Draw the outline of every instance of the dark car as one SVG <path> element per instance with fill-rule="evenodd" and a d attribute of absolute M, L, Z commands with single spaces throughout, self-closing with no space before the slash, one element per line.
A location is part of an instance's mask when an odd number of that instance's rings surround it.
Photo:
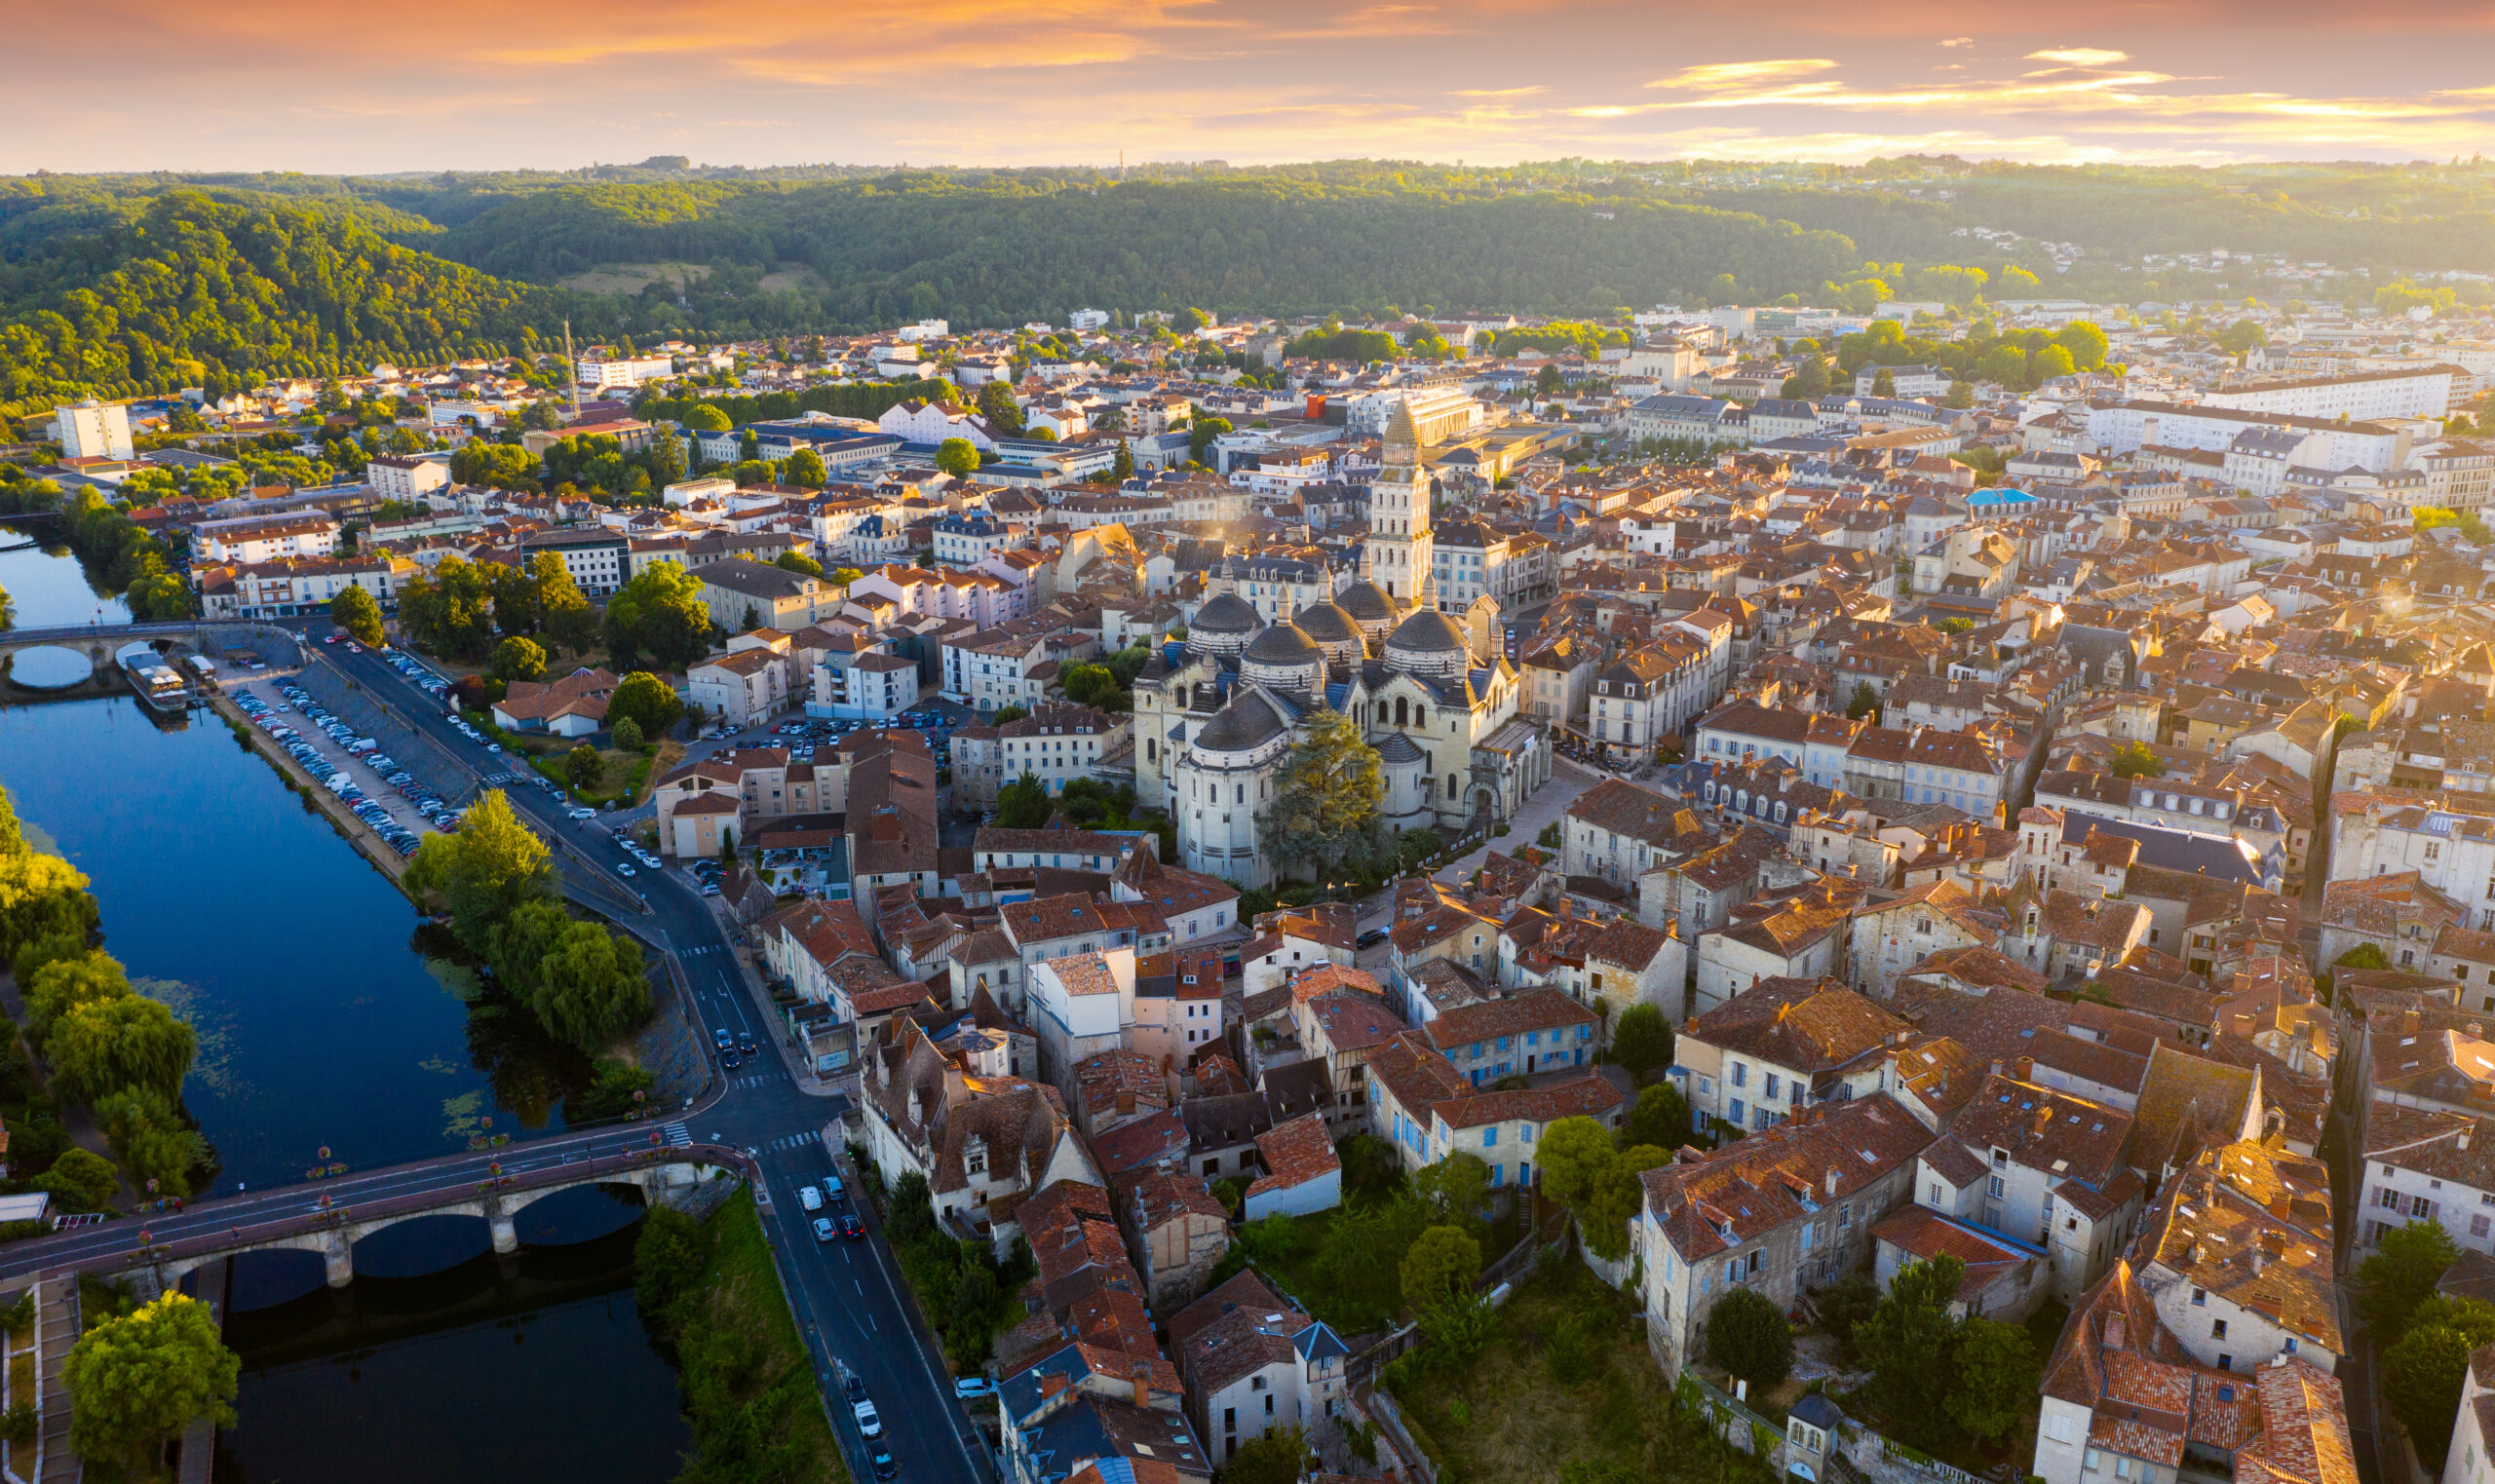
<path fill-rule="evenodd" d="M 1390 935 L 1388 931 L 1383 929 L 1373 929 L 1361 933 L 1357 940 L 1357 947 L 1365 948 L 1386 940 Z"/>
<path fill-rule="evenodd" d="M 864 1240 L 866 1235 L 862 1219 L 856 1213 L 847 1213 L 841 1219 L 841 1226 L 844 1237 L 851 1240 Z"/>
<path fill-rule="evenodd" d="M 852 1402 L 864 1399 L 867 1393 L 865 1385 L 860 1377 L 851 1373 L 845 1379 L 845 1398 Z"/>
<path fill-rule="evenodd" d="M 748 1034 L 743 1034 L 738 1038 L 737 1048 L 740 1054 L 749 1057 L 756 1053 L 756 1047 L 753 1038 Z"/>
<path fill-rule="evenodd" d="M 721 1066 L 724 1071 L 731 1072 L 737 1071 L 742 1064 L 740 1058 L 732 1049 L 721 1054 Z"/>
<path fill-rule="evenodd" d="M 722 1028 L 714 1028 L 713 1035 L 714 1045 L 717 1049 L 723 1052 L 732 1049 L 733 1042 L 729 1032 Z"/>
<path fill-rule="evenodd" d="M 870 1463 L 874 1476 L 878 1479 L 889 1480 L 896 1476 L 897 1466 L 889 1449 L 879 1443 L 871 1445 Z"/>

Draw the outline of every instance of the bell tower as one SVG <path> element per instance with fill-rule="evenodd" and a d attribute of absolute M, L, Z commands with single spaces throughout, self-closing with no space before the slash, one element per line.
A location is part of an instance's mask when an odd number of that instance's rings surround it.
<path fill-rule="evenodd" d="M 1398 397 L 1383 432 L 1383 466 L 1371 485 L 1369 537 L 1366 546 L 1368 577 L 1401 604 L 1411 605 L 1434 593 L 1431 477 L 1419 463 L 1419 437 L 1407 398 Z"/>

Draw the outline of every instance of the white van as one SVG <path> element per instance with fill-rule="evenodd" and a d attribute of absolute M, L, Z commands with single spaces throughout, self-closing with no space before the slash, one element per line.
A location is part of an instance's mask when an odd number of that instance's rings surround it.
<path fill-rule="evenodd" d="M 810 1213 L 819 1211 L 824 1203 L 822 1195 L 811 1183 L 798 1186 L 798 1197 L 802 1210 Z"/>

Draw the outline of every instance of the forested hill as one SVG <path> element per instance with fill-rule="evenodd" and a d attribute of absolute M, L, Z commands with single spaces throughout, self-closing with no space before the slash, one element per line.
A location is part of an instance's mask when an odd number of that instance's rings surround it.
<path fill-rule="evenodd" d="M 269 198 L 223 200 L 179 187 L 153 196 L 73 197 L 30 206 L 22 197 L 0 206 L 0 410 L 18 415 L 84 396 L 124 397 L 192 385 L 238 386 L 267 374 L 329 374 L 386 360 L 418 363 L 526 348 L 560 323 L 564 295 L 543 287 L 507 282 L 393 242 L 373 231 L 374 209 Z M 419 229 L 417 219 L 390 223 Z"/>
<path fill-rule="evenodd" d="M 439 250 L 488 271 L 549 280 L 601 263 L 671 261 L 812 269 L 813 285 L 797 291 L 832 325 L 863 326 L 938 314 L 975 325 L 1060 316 L 1078 305 L 1297 314 L 1389 305 L 1578 314 L 1695 297 L 1729 271 L 1747 294 L 1808 293 L 1860 268 L 1860 255 L 1842 236 L 1708 208 L 1556 192 L 1463 195 L 1392 187 L 1346 189 L 1258 177 L 1068 187 L 975 186 L 926 175 L 753 191 L 699 182 L 671 186 L 580 186 L 518 197 L 449 230 Z"/>

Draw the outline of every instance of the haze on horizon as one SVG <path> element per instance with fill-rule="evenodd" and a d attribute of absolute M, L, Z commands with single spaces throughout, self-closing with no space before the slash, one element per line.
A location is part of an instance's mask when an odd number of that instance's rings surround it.
<path fill-rule="evenodd" d="M 1845 162 L 1918 151 L 2044 163 L 2210 164 L 2316 159 L 2396 161 L 2476 155 L 2495 130 L 2495 9 L 2459 0 L 2385 0 L 2361 8 L 2292 0 L 2135 0 L 2075 8 L 2033 1 L 1811 4 L 1775 10 L 1611 0 L 1384 0 L 1347 10 L 1300 0 L 851 0 L 837 7 L 773 0 L 728 7 L 683 0 L 553 1 L 526 7 L 446 0 L 419 15 L 278 0 L 250 9 L 96 3 L 22 12 L 12 24 L 13 86 L 0 102 L 0 172 L 287 170 L 328 173 L 572 167 L 679 153 L 701 163 L 762 166 L 832 161 L 1009 166 L 1217 158 L 1248 165 L 1355 156 L 1501 163 L 1560 157 L 1795 159 Z"/>

